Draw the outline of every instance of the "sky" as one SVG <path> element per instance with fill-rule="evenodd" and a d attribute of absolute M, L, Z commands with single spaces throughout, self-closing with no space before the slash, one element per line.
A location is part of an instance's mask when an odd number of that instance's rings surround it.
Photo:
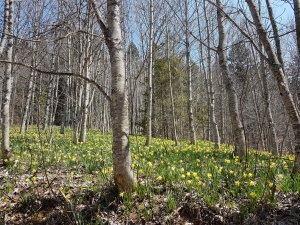
<path fill-rule="evenodd" d="M 283 19 L 283 22 L 289 20 L 294 19 L 293 10 L 292 6 L 288 3 L 285 2 L 281 0 L 271 0 L 271 4 L 273 5 L 274 14 L 278 17 L 277 19 L 279 23 L 281 18 L 282 21 Z"/>

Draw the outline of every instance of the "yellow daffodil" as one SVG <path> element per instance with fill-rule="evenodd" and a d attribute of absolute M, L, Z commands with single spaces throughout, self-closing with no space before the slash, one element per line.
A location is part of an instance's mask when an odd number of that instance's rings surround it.
<path fill-rule="evenodd" d="M 254 192 L 251 192 L 250 195 L 252 198 L 256 198 L 257 196 L 258 195 Z"/>
<path fill-rule="evenodd" d="M 277 177 L 280 181 L 281 180 L 283 179 L 283 175 L 282 174 L 278 174 Z"/>
<path fill-rule="evenodd" d="M 279 185 L 277 185 L 276 188 L 277 191 L 280 191 L 281 190 L 281 186 Z"/>

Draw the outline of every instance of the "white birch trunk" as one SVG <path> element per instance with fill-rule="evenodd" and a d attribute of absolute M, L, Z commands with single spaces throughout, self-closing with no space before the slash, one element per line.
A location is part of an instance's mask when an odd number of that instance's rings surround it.
<path fill-rule="evenodd" d="M 152 134 L 152 105 L 153 95 L 152 80 L 153 70 L 152 72 L 153 66 L 153 34 L 154 36 L 153 27 L 153 19 L 154 15 L 153 6 L 153 0 L 150 0 L 150 30 L 149 49 L 149 55 L 148 82 L 148 99 L 147 118 L 147 133 L 146 146 L 148 146 L 151 144 Z"/>
<path fill-rule="evenodd" d="M 209 102 L 209 114 L 210 118 L 209 118 L 213 134 L 213 140 L 215 143 L 215 148 L 218 149 L 220 148 L 220 137 L 215 115 L 215 97 L 213 85 L 212 80 L 212 62 L 211 51 L 208 47 L 207 51 L 208 55 L 207 54 L 208 70 L 207 78 L 208 80 L 208 90 L 209 96 L 208 94 Z M 206 23 L 207 39 L 207 43 L 209 48 L 211 44 L 210 37 L 211 32 L 209 28 L 210 24 L 207 15 L 205 1 L 204 2 L 204 10 Z"/>
<path fill-rule="evenodd" d="M 10 140 L 9 136 L 10 132 L 10 107 L 11 91 L 12 87 L 11 82 L 12 78 L 12 64 L 5 64 L 5 71 L 3 80 L 2 93 L 2 109 L 1 113 L 2 125 L 2 157 L 4 165 L 8 165 L 12 156 L 10 149 Z M 10 61 L 12 60 L 13 50 L 13 29 L 14 15 L 13 17 L 14 11 L 14 4 L 15 4 L 14 0 L 6 0 L 5 3 L 6 7 L 4 8 L 10 12 L 4 14 L 8 17 L 6 21 L 8 23 L 7 28 L 4 32 L 8 34 L 7 42 L 7 60 Z M 8 8 L 7 6 L 8 3 Z"/>
<path fill-rule="evenodd" d="M 125 85 L 125 75 L 124 46 L 121 33 L 120 14 L 120 0 L 107 0 L 107 27 L 104 23 L 101 17 L 99 10 L 96 5 L 95 0 L 88 0 L 96 14 L 98 22 L 104 34 L 107 46 L 109 50 L 111 67 L 111 102 L 110 109 L 112 125 L 113 137 L 112 149 L 113 153 L 113 158 L 114 180 L 117 188 L 120 191 L 128 190 L 129 191 L 134 189 L 135 182 L 134 175 L 131 165 L 132 165 L 129 141 L 129 123 L 128 112 L 127 89 Z"/>
<path fill-rule="evenodd" d="M 225 18 L 223 14 L 219 8 L 221 9 L 223 8 L 222 4 L 222 0 L 216 0 L 217 6 L 218 4 L 217 17 L 218 22 L 219 40 L 218 52 L 219 58 L 219 62 L 222 72 L 225 87 L 228 97 L 228 104 L 231 121 L 232 128 L 234 139 L 235 151 L 234 153 L 239 156 L 244 156 L 246 153 L 245 135 L 240 117 L 241 117 L 239 112 L 237 95 L 231 78 L 227 62 L 226 51 L 226 36 L 224 22 Z"/>
<path fill-rule="evenodd" d="M 194 126 L 193 111 L 192 102 L 193 104 L 192 85 L 192 76 L 191 72 L 190 53 L 190 44 L 189 40 L 188 17 L 188 4 L 187 0 L 185 0 L 185 15 L 186 13 L 185 22 L 185 34 L 186 38 L 185 42 L 186 48 L 186 67 L 187 65 L 186 71 L 188 79 L 188 110 L 189 126 L 189 130 L 190 136 L 189 134 L 191 144 L 196 144 L 196 135 Z"/>
<path fill-rule="evenodd" d="M 171 68 L 170 56 L 169 43 L 169 34 L 168 25 L 166 30 L 167 34 L 167 51 L 168 69 L 169 79 L 170 97 L 171 104 L 172 118 L 172 124 L 173 134 L 173 138 L 177 147 L 178 144 L 178 141 L 176 125 L 175 112 L 174 100 L 173 93 L 172 77 Z"/>
<path fill-rule="evenodd" d="M 257 32 L 267 54 L 268 58 L 268 64 L 277 83 L 283 103 L 292 125 L 293 130 L 295 137 L 295 159 L 292 174 L 300 173 L 300 117 L 298 109 L 296 107 L 289 89 L 287 79 L 283 71 L 282 67 L 272 46 L 269 37 L 268 39 L 268 34 L 264 27 L 262 23 L 256 6 L 252 0 L 246 0 L 253 18 L 256 28 Z"/>
<path fill-rule="evenodd" d="M 23 115 L 22 120 L 20 131 L 20 134 L 24 135 L 25 133 L 26 127 L 27 129 L 27 125 L 29 118 L 30 105 L 32 98 L 32 94 L 33 92 L 35 72 L 33 71 L 32 70 L 30 76 L 29 81 L 28 92 L 26 97 L 26 101 Z"/>

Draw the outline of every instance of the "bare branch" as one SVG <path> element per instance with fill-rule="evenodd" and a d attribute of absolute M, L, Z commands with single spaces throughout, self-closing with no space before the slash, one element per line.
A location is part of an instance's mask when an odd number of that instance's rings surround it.
<path fill-rule="evenodd" d="M 74 34 L 81 33 L 90 35 L 103 39 L 105 38 L 103 36 L 91 33 L 81 30 L 76 30 L 78 31 L 71 32 L 61 37 L 56 38 L 58 39 L 49 40 L 33 39 L 27 39 L 12 35 L 2 32 L 2 34 L 7 36 L 8 37 L 12 37 L 19 40 L 25 41 L 39 43 L 47 43 L 56 42 L 66 38 Z"/>
<path fill-rule="evenodd" d="M 93 9 L 96 16 L 97 20 L 104 35 L 106 41 L 109 41 L 108 34 L 108 30 L 106 24 L 105 24 L 103 19 L 102 18 L 100 11 L 96 4 L 96 1 L 94 0 L 87 0 L 87 1 Z"/>
<path fill-rule="evenodd" d="M 104 96 L 109 102 L 111 102 L 111 98 L 110 97 L 104 90 L 96 81 L 83 76 L 82 75 L 70 72 L 59 72 L 47 71 L 36 68 L 27 64 L 22 63 L 18 62 L 8 61 L 4 60 L 0 60 L 0 63 L 10 64 L 17 65 L 30 69 L 43 74 L 46 74 L 58 76 L 71 76 L 76 77 L 88 82 L 96 87 Z"/>
<path fill-rule="evenodd" d="M 259 48 L 250 36 L 240 28 L 240 27 L 226 12 L 221 8 L 213 2 L 210 0 L 205 0 L 214 6 L 223 13 L 236 28 L 246 37 L 256 50 L 267 62 L 268 60 L 268 58 L 262 53 L 264 52 L 261 52 Z"/>
<path fill-rule="evenodd" d="M 207 48 L 211 50 L 216 52 L 217 50 L 218 49 L 209 46 L 203 41 L 200 39 L 195 35 L 188 29 L 190 35 L 193 35 L 191 36 L 202 44 Z M 174 9 L 172 5 L 173 4 L 170 4 L 168 0 L 166 2 L 168 5 L 172 10 L 178 19 L 179 19 L 183 26 L 184 26 L 184 22 Z"/>

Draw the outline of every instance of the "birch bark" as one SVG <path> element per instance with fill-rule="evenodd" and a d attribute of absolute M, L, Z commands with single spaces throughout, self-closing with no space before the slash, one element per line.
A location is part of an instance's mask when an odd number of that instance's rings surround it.
<path fill-rule="evenodd" d="M 2 155 L 3 163 L 5 166 L 9 164 L 11 157 L 12 159 L 12 154 L 10 150 L 10 140 L 9 136 L 10 130 L 10 103 L 12 86 L 11 82 L 12 78 L 12 64 L 6 64 L 5 69 L 3 81 L 2 94 L 2 109 L 1 113 L 2 121 Z M 6 51 L 8 61 L 12 61 L 13 51 L 13 40 L 14 42 L 13 36 L 14 16 L 13 18 L 15 1 L 13 0 L 5 0 L 5 10 L 8 10 L 9 12 L 5 12 L 7 25 L 6 28 L 8 29 L 3 32 L 8 35 L 7 40 L 7 53 Z"/>
<path fill-rule="evenodd" d="M 125 84 L 125 72 L 124 49 L 121 32 L 120 15 L 120 10 L 121 0 L 107 0 L 107 25 L 104 23 L 99 10 L 96 5 L 95 0 L 88 0 L 95 13 L 101 29 L 104 33 L 106 44 L 109 50 L 111 69 L 111 102 L 110 109 L 112 126 L 113 136 L 113 142 L 112 146 L 113 156 L 113 160 L 114 178 L 115 184 L 119 191 L 132 190 L 134 189 L 135 182 L 134 175 L 131 165 L 132 165 L 129 141 L 129 124 L 128 111 L 127 90 Z"/>
<path fill-rule="evenodd" d="M 212 64 L 211 51 L 208 47 L 207 51 L 208 69 L 208 74 L 206 75 L 208 80 L 208 87 L 209 109 L 209 114 L 210 118 L 209 118 L 211 126 L 213 133 L 213 140 L 215 143 L 215 148 L 218 149 L 220 148 L 220 137 L 218 127 L 216 120 L 215 111 L 215 97 L 212 79 Z M 207 43 L 209 48 L 211 45 L 211 39 L 210 35 L 211 33 L 210 28 L 209 30 L 210 24 L 207 15 L 206 6 L 205 1 L 203 2 L 204 6 L 204 11 L 206 23 L 207 39 Z"/>
<path fill-rule="evenodd" d="M 186 38 L 185 42 L 186 48 L 186 71 L 188 79 L 188 112 L 189 124 L 190 140 L 191 144 L 196 144 L 196 137 L 194 125 L 193 111 L 192 106 L 193 101 L 192 88 L 192 76 L 191 71 L 190 52 L 190 43 L 189 38 L 188 19 L 188 4 L 187 0 L 185 2 L 185 16 L 186 14 L 185 21 L 185 34 Z"/>
<path fill-rule="evenodd" d="M 167 30 L 166 28 L 167 36 L 167 53 L 168 69 L 169 79 L 170 97 L 171 103 L 172 119 L 172 123 L 173 135 L 176 146 L 178 145 L 178 141 L 176 125 L 175 112 L 174 102 L 173 91 L 172 79 L 171 66 L 170 54 L 169 43 L 169 36 L 168 23 L 167 26 Z"/>
<path fill-rule="evenodd" d="M 218 7 L 217 12 L 218 29 L 219 35 L 219 44 L 218 48 L 219 62 L 220 67 L 222 71 L 223 80 L 228 97 L 228 104 L 231 121 L 233 134 L 234 138 L 235 151 L 234 153 L 239 156 L 244 156 L 246 153 L 245 135 L 240 117 L 240 111 L 238 105 L 238 100 L 235 88 L 234 88 L 232 79 L 231 79 L 229 70 L 227 62 L 226 49 L 226 36 L 224 24 L 224 20 L 225 18 L 221 10 L 219 10 L 223 8 L 222 4 L 222 0 L 215 0 Z"/>
<path fill-rule="evenodd" d="M 152 80 L 153 70 L 152 72 L 153 64 L 153 34 L 154 36 L 153 27 L 153 19 L 154 15 L 153 6 L 153 0 L 150 0 L 150 31 L 149 50 L 149 59 L 148 78 L 148 99 L 147 118 L 147 133 L 146 146 L 148 146 L 151 144 L 152 132 L 152 105 L 153 95 Z"/>
<path fill-rule="evenodd" d="M 272 46 L 266 30 L 263 25 L 261 21 L 260 17 L 258 13 L 257 7 L 252 0 L 246 0 L 253 18 L 256 29 L 260 39 L 264 47 L 266 53 L 268 57 L 268 64 L 277 83 L 283 103 L 286 111 L 289 117 L 293 130 L 295 137 L 295 158 L 294 165 L 292 173 L 300 173 L 300 118 L 299 113 L 294 102 L 290 91 L 288 85 L 287 79 L 283 71 L 282 67 Z"/>

